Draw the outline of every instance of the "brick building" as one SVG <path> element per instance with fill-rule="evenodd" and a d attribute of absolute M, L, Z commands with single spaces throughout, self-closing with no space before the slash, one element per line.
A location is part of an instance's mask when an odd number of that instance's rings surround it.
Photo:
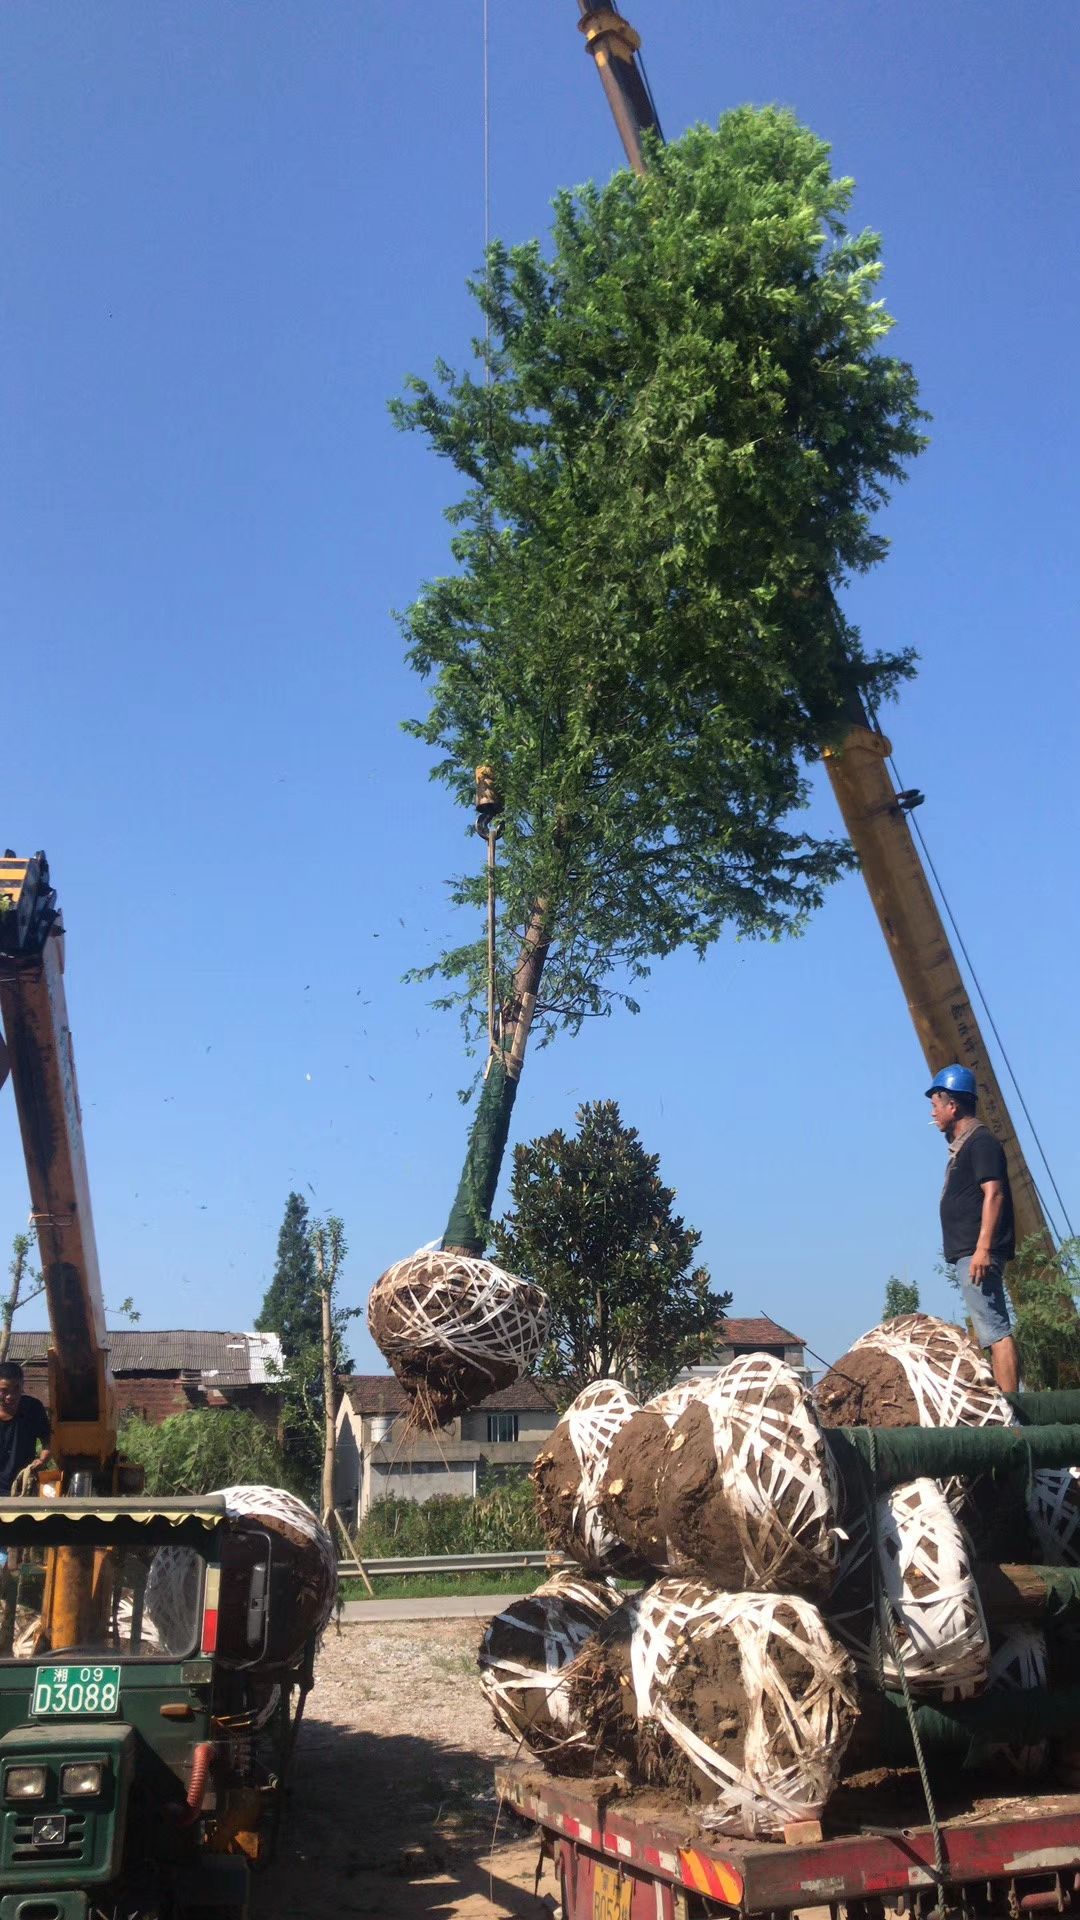
<path fill-rule="evenodd" d="M 173 1414 L 201 1407 L 228 1407 L 249 1410 L 275 1432 L 279 1430 L 282 1410 L 282 1353 L 278 1336 L 270 1333 L 188 1330 L 144 1331 L 138 1328 L 110 1330 L 107 1337 L 119 1416 L 132 1410 L 156 1425 Z M 47 1349 L 50 1337 L 46 1331 L 12 1332 L 8 1357 L 24 1367 L 27 1390 L 48 1404 Z"/>
<path fill-rule="evenodd" d="M 423 1501 L 439 1494 L 475 1496 L 483 1473 L 502 1468 L 531 1466 L 559 1417 L 553 1396 L 543 1386 L 527 1377 L 491 1395 L 437 1433 L 405 1436 L 403 1430 L 408 1401 L 395 1376 L 387 1375 L 345 1377 L 337 1419 L 336 1501 L 341 1511 L 361 1519 L 374 1500 L 392 1495 Z"/>

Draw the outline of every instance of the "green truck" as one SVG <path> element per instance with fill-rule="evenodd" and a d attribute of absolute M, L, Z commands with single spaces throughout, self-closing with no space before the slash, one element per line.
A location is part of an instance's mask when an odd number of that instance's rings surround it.
<path fill-rule="evenodd" d="M 0 1499 L 0 1793 L 4 1807 L 0 1859 L 0 1920 L 191 1920 L 202 1914 L 237 1920 L 247 1912 L 249 1872 L 271 1847 L 302 1701 L 311 1684 L 314 1634 L 297 1649 L 295 1627 L 304 1610 L 296 1558 L 272 1531 L 232 1524 L 222 1499 L 89 1498 Z M 58 1629 L 60 1589 L 79 1590 L 94 1603 L 69 1612 L 81 1639 Z"/>

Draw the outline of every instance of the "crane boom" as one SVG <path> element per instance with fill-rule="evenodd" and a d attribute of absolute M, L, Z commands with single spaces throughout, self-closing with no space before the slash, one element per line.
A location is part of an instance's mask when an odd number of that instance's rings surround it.
<path fill-rule="evenodd" d="M 6 1065 L 13 1081 L 50 1322 L 49 1374 L 54 1454 L 66 1469 L 109 1462 L 116 1449 L 115 1408 L 72 1043 L 64 987 L 64 927 L 44 854 L 21 860 L 9 851 L 0 861 L 0 1009 L 6 1045 Z"/>
<path fill-rule="evenodd" d="M 910 800 L 895 788 L 887 764 L 892 746 L 859 702 L 850 728 L 838 746 L 824 750 L 824 763 L 850 839 L 854 847 L 931 1074 L 952 1060 L 972 1068 L 979 1085 L 980 1115 L 1005 1150 L 1013 1199 L 1018 1244 L 1036 1234 L 1052 1245 L 1053 1237 L 907 819 Z M 644 136 L 664 137 L 637 59 L 641 38 L 614 6 L 595 7 L 581 0 L 579 25 L 598 68 L 630 166 L 641 175 L 647 170 Z"/>

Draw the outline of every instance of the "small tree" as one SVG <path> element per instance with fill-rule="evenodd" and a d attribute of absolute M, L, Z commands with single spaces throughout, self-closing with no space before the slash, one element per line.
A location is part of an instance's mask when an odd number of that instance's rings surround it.
<path fill-rule="evenodd" d="M 0 1362 L 6 1361 L 10 1347 L 13 1318 L 19 1309 L 41 1295 L 44 1290 L 44 1281 L 41 1272 L 29 1266 L 32 1241 L 29 1234 L 17 1234 L 12 1241 L 12 1258 L 9 1265 L 10 1287 L 0 1306 Z"/>
<path fill-rule="evenodd" d="M 331 1215 L 325 1222 L 313 1223 L 310 1234 L 319 1294 L 321 1319 L 320 1338 L 323 1429 L 323 1453 L 321 1506 L 324 1522 L 330 1516 L 335 1505 L 334 1484 L 337 1396 L 335 1383 L 345 1323 L 359 1310 L 339 1308 L 335 1292 L 347 1250 L 342 1219 Z"/>
<path fill-rule="evenodd" d="M 706 1268 L 692 1264 L 702 1236 L 671 1211 L 676 1194 L 659 1178 L 659 1156 L 647 1153 L 636 1130 L 623 1125 L 615 1101 L 598 1101 L 578 1108 L 576 1137 L 557 1131 L 515 1148 L 511 1192 L 515 1210 L 493 1228 L 497 1255 L 507 1266 L 544 1286 L 551 1306 L 550 1343 L 538 1369 L 568 1400 L 590 1380 L 611 1375 L 628 1378 L 643 1393 L 669 1383 L 682 1366 L 709 1358 L 715 1347 L 717 1324 L 732 1295 L 712 1293 Z"/>
<path fill-rule="evenodd" d="M 278 1239 L 275 1271 L 256 1322 L 257 1330 L 277 1333 L 282 1347 L 283 1432 L 285 1453 L 294 1476 L 312 1493 L 319 1483 L 322 1457 L 321 1380 L 322 1319 L 307 1205 L 302 1196 L 292 1191 L 288 1196 Z M 312 1393 L 320 1415 L 312 1420 Z"/>
<path fill-rule="evenodd" d="M 916 1313 L 920 1310 L 919 1291 L 916 1283 L 901 1281 L 897 1276 L 890 1276 L 886 1287 L 882 1319 L 887 1321 L 904 1315 Z"/>
<path fill-rule="evenodd" d="M 1020 1352 L 1024 1387 L 1034 1391 L 1077 1387 L 1080 1383 L 1080 1317 L 1077 1312 L 1077 1301 L 1080 1296 L 1080 1238 L 1066 1239 L 1056 1254 L 1051 1254 L 1042 1235 L 1033 1235 L 1022 1243 L 1009 1270 L 1010 1293 L 1014 1304 L 1015 1335 Z"/>

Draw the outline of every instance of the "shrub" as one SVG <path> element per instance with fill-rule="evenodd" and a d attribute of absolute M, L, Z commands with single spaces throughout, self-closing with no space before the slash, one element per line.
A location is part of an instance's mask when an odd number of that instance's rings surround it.
<path fill-rule="evenodd" d="M 122 1423 L 118 1440 L 122 1453 L 145 1469 L 147 1494 L 155 1497 L 204 1494 L 232 1484 L 288 1485 L 282 1453 L 275 1436 L 251 1411 L 200 1409 L 173 1415 L 157 1426 L 136 1415 L 128 1415 Z"/>

